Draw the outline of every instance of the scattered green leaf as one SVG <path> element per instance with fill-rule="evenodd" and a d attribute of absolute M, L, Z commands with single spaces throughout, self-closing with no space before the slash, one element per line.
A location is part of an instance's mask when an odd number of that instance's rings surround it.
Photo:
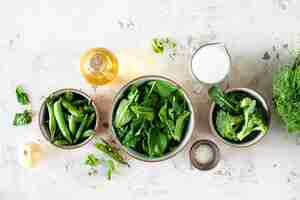
<path fill-rule="evenodd" d="M 154 52 L 157 53 L 162 54 L 167 49 L 175 49 L 176 47 L 177 46 L 175 41 L 169 38 L 156 38 L 152 39 L 151 45 Z"/>
<path fill-rule="evenodd" d="M 88 154 L 85 160 L 85 164 L 91 167 L 95 167 L 99 165 L 100 165 L 101 161 L 93 154 Z"/>
<path fill-rule="evenodd" d="M 25 91 L 23 87 L 19 86 L 17 86 L 16 89 L 16 94 L 18 102 L 23 105 L 28 105 L 29 103 L 29 99 L 28 95 Z"/>
<path fill-rule="evenodd" d="M 22 113 L 16 113 L 13 121 L 13 125 L 16 126 L 20 126 L 28 124 L 32 122 L 32 113 L 30 111 L 26 110 Z"/>

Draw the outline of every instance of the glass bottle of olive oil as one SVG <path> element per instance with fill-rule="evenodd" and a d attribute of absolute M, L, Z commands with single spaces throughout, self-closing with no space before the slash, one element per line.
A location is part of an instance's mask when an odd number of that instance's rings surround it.
<path fill-rule="evenodd" d="M 80 69 L 81 73 L 86 80 L 93 86 L 95 87 L 100 85 L 104 85 L 110 82 L 115 79 L 118 73 L 118 63 L 117 59 L 113 53 L 108 50 L 104 48 L 93 48 L 91 49 L 90 49 L 81 56 L 80 61 Z"/>

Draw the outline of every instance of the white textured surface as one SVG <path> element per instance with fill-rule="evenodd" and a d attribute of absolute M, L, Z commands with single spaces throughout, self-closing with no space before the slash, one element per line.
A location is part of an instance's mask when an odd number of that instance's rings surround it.
<path fill-rule="evenodd" d="M 149 47 L 150 39 L 158 35 L 175 37 L 180 43 L 183 51 L 194 48 L 199 41 L 214 40 L 225 42 L 231 53 L 234 67 L 231 76 L 231 86 L 250 86 L 265 94 L 270 102 L 271 71 L 277 67 L 279 62 L 286 62 L 289 58 L 285 43 L 291 49 L 300 45 L 300 11 L 300 2 L 296 0 L 197 0 L 189 1 L 153 0 L 149 1 L 133 0 L 119 0 L 61 1 L 57 0 L 45 1 L 28 0 L 24 1 L 11 0 L 2 3 L 0 10 L 0 22 L 1 26 L 0 39 L 0 92 L 0 128 L 1 132 L 0 147 L 0 200 L 20 199 L 24 200 L 81 199 L 153 199 L 157 200 L 178 199 L 249 200 L 257 199 L 290 200 L 300 199 L 300 146 L 297 146 L 297 138 L 286 134 L 284 130 L 278 123 L 278 119 L 274 117 L 271 131 L 262 142 L 251 148 L 238 150 L 224 145 L 217 141 L 222 153 L 222 160 L 217 168 L 209 172 L 202 172 L 191 169 L 187 153 L 188 148 L 174 159 L 159 164 L 146 164 L 136 161 L 131 161 L 131 169 L 121 167 L 111 182 L 107 181 L 103 172 L 94 177 L 88 177 L 86 168 L 82 163 L 86 153 L 95 151 L 91 144 L 77 151 L 66 152 L 55 149 L 45 143 L 39 131 L 36 116 L 32 125 L 25 128 L 13 128 L 11 124 L 14 112 L 20 109 L 15 99 L 14 91 L 16 84 L 22 84 L 31 92 L 33 111 L 38 111 L 42 98 L 53 90 L 66 87 L 80 88 L 92 94 L 92 90 L 80 77 L 78 67 L 80 53 L 90 47 L 105 46 L 117 52 L 121 63 L 120 83 L 103 87 L 98 91 L 97 96 L 103 116 L 107 117 L 112 98 L 115 93 L 125 81 L 140 74 L 165 74 L 183 84 L 191 93 L 197 112 L 197 125 L 193 139 L 204 138 L 216 139 L 209 133 L 207 125 L 207 113 L 209 105 L 200 101 L 201 97 L 191 92 L 191 84 L 187 56 L 179 55 L 174 61 L 153 56 Z M 27 141 L 39 139 L 43 145 L 46 155 L 42 164 L 34 170 L 23 169 L 17 162 L 17 147 Z M 274 59 L 279 51 L 280 61 Z"/>

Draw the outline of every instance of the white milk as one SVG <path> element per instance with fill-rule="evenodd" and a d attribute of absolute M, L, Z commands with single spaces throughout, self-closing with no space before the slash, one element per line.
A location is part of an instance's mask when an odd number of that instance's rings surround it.
<path fill-rule="evenodd" d="M 192 60 L 192 70 L 195 77 L 199 80 L 204 83 L 211 84 L 217 83 L 223 80 L 229 72 L 230 68 L 230 59 L 228 55 L 224 46 L 220 44 L 211 44 L 213 45 L 208 45 L 200 48 L 197 52 L 194 53 Z"/>

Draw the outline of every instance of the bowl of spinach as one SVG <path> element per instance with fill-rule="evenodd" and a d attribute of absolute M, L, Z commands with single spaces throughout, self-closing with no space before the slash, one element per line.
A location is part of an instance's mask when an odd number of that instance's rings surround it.
<path fill-rule="evenodd" d="M 161 76 L 143 76 L 129 82 L 119 91 L 114 99 L 112 111 L 112 131 L 117 141 L 126 152 L 133 157 L 142 161 L 155 162 L 168 159 L 176 155 L 188 142 L 192 135 L 194 124 L 194 113 L 191 101 L 182 87 L 173 81 Z"/>
<path fill-rule="evenodd" d="M 247 88 L 234 88 L 223 91 L 218 85 L 213 85 L 208 92 L 210 97 L 213 101 L 210 111 L 209 121 L 212 132 L 225 143 L 237 147 L 246 147 L 255 144 L 263 138 L 269 130 L 270 124 L 270 110 L 264 98 L 254 90 Z"/>

